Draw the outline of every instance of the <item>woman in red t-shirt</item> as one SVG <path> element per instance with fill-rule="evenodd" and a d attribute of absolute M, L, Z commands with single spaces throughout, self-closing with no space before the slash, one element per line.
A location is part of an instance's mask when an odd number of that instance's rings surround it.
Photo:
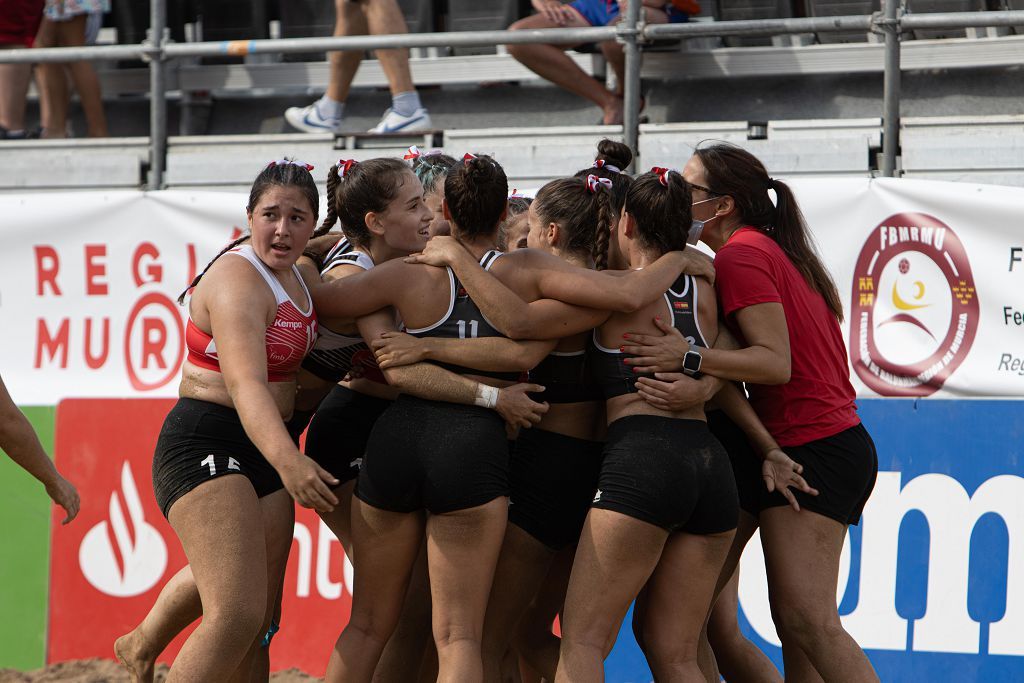
<path fill-rule="evenodd" d="M 762 163 L 747 151 L 733 145 L 717 144 L 696 150 L 682 173 L 692 188 L 694 220 L 703 223 L 702 240 L 716 252 L 716 288 L 725 324 L 739 341 L 739 350 L 694 349 L 679 335 L 641 339 L 626 350 L 649 358 L 637 360 L 638 369 L 710 374 L 721 379 L 746 382 L 753 408 L 777 442 L 802 467 L 803 476 L 820 495 L 792 492 L 803 511 L 792 508 L 781 493 L 743 485 L 760 477 L 760 463 L 733 463 L 740 490 L 756 491 L 740 503 L 760 524 L 774 619 L 781 639 L 787 680 L 878 681 L 870 661 L 840 623 L 835 599 L 840 555 L 848 524 L 857 524 L 875 481 L 878 464 L 873 442 L 857 416 L 844 341 L 839 325 L 843 312 L 837 289 L 814 248 L 808 228 L 787 184 L 769 177 Z M 643 379 L 654 400 L 672 400 L 672 383 Z M 774 191 L 778 202 L 774 205 L 768 191 Z"/>

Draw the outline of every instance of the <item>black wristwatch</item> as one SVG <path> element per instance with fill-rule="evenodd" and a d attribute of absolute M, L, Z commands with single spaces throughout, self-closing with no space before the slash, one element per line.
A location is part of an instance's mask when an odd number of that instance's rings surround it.
<path fill-rule="evenodd" d="M 691 347 L 683 356 L 682 365 L 682 369 L 685 374 L 696 379 L 703 375 L 700 371 L 702 359 L 701 355 L 695 348 Z"/>

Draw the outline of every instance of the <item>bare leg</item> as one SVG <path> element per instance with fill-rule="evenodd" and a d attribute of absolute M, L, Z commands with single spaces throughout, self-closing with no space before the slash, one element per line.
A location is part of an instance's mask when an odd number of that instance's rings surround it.
<path fill-rule="evenodd" d="M 121 664 L 127 669 L 131 683 L 152 683 L 154 667 L 157 657 L 178 634 L 202 615 L 202 605 L 190 565 L 186 565 L 165 584 L 152 608 L 140 624 L 129 633 L 117 639 L 114 644 L 115 655 Z"/>
<path fill-rule="evenodd" d="M 0 127 L 12 131 L 25 130 L 25 114 L 27 90 L 31 76 L 31 64 L 0 64 Z M 0 49 L 5 49 L 4 45 Z"/>
<path fill-rule="evenodd" d="M 607 90 L 603 85 L 587 74 L 563 51 L 572 45 L 527 44 L 507 45 L 508 52 L 517 60 L 539 75 L 568 91 L 585 98 L 603 109 L 604 115 L 604 122 L 608 124 L 621 123 L 622 109 L 621 97 Z M 518 21 L 510 26 L 510 30 L 525 30 L 543 28 L 553 28 L 557 26 L 542 15 L 537 14 Z M 574 19 L 566 25 L 573 27 L 586 27 L 590 25 L 581 17 L 574 14 Z"/>
<path fill-rule="evenodd" d="M 114 645 L 115 655 L 128 672 L 132 683 L 147 683 L 153 681 L 153 671 L 157 657 L 182 630 L 202 616 L 203 609 L 190 565 L 186 565 L 167 582 L 150 611 L 139 625 L 129 633 L 117 639 Z M 320 515 L 338 538 L 349 553 L 350 503 L 354 482 L 348 482 L 334 490 L 340 502 L 333 512 Z M 279 552 L 283 550 L 286 564 L 294 520 L 294 510 L 292 506 L 291 511 L 282 511 L 292 523 L 285 529 L 287 545 L 283 547 L 275 546 Z M 280 589 L 275 599 L 275 611 L 280 612 Z M 284 580 L 282 571 L 279 583 Z"/>
<path fill-rule="evenodd" d="M 328 53 L 330 65 L 330 79 L 326 90 L 327 97 L 338 102 L 344 102 L 348 96 L 351 84 L 362 60 L 363 52 L 356 50 L 333 52 Z M 362 5 L 345 0 L 335 0 L 336 14 L 335 36 L 367 35 L 368 31 L 367 19 Z"/>
<path fill-rule="evenodd" d="M 374 673 L 374 681 L 380 683 L 388 683 L 392 681 L 413 681 L 417 679 L 427 650 L 433 647 L 431 631 L 431 598 L 426 555 L 426 544 L 421 544 L 397 627 L 386 645 Z"/>
<path fill-rule="evenodd" d="M 508 498 L 500 497 L 478 507 L 430 516 L 427 523 L 427 551 L 433 607 L 432 626 L 438 657 L 438 683 L 470 683 L 484 680 L 481 648 L 487 603 L 507 521 Z"/>
<path fill-rule="evenodd" d="M 390 512 L 373 507 L 353 497 L 352 506 L 352 523 L 353 545 L 359 549 L 353 556 L 354 572 L 353 602 L 350 620 L 339 637 L 331 654 L 325 680 L 349 683 L 370 682 L 381 654 L 399 619 L 413 566 L 422 540 L 423 518 L 421 513 L 406 514 Z"/>
<path fill-rule="evenodd" d="M 353 503 L 353 495 L 355 484 L 355 479 L 334 488 L 333 492 L 340 502 L 330 513 L 318 513 L 321 518 L 338 539 L 346 555 L 353 561 L 351 519 Z"/>
<path fill-rule="evenodd" d="M 549 682 L 554 680 L 558 662 L 561 640 L 552 632 L 553 620 L 563 609 L 576 547 L 572 546 L 559 552 L 550 566 L 547 576 L 529 608 L 520 620 L 515 641 L 516 648 L 528 665 Z"/>
<path fill-rule="evenodd" d="M 793 656 L 792 648 L 799 648 L 807 657 L 821 679 L 854 683 L 879 681 L 878 677 L 864 652 L 841 625 L 835 600 L 840 556 L 846 530 L 844 524 L 807 510 L 797 512 L 786 506 L 769 508 L 761 513 L 761 534 L 764 550 L 773 618 L 782 642 L 788 680 L 798 683 L 816 678 L 803 678 L 789 668 L 790 658 L 798 664 L 800 655 Z"/>
<path fill-rule="evenodd" d="M 720 577 L 718 588 L 719 593 L 707 626 L 707 634 L 717 662 L 725 679 L 731 683 L 782 683 L 782 678 L 771 660 L 741 633 L 737 619 L 738 607 L 738 563 L 746 544 L 757 528 L 758 523 L 756 518 L 741 510 L 738 528 Z"/>
<path fill-rule="evenodd" d="M 757 519 L 741 510 L 738 529 L 719 581 L 719 594 L 708 622 L 707 633 L 723 676 L 731 683 L 782 683 L 782 677 L 770 659 L 743 635 L 739 628 L 737 617 L 738 611 L 738 564 L 744 548 L 758 526 Z"/>
<path fill-rule="evenodd" d="M 259 499 L 259 505 L 265 532 L 267 564 L 267 579 L 266 610 L 258 633 L 232 679 L 240 683 L 267 679 L 269 675 L 269 650 L 262 647 L 262 638 L 267 632 L 275 614 L 277 602 L 281 596 L 284 576 L 293 535 L 294 523 L 294 501 L 284 488 Z"/>
<path fill-rule="evenodd" d="M 586 683 L 603 680 L 603 662 L 631 603 L 654 571 L 669 535 L 664 529 L 610 510 L 590 509 L 577 550 L 567 595 L 563 623 L 562 644 L 556 679 L 558 683 Z"/>
<path fill-rule="evenodd" d="M 180 651 L 168 675 L 167 681 L 226 680 L 233 674 L 260 633 L 267 611 L 268 574 L 267 547 L 259 502 L 249 481 L 244 476 L 228 475 L 205 482 L 175 502 L 170 510 L 169 521 L 180 539 L 196 580 L 204 609 L 204 618 Z"/>
<path fill-rule="evenodd" d="M 719 534 L 701 535 L 677 533 L 670 536 L 657 566 L 647 585 L 647 612 L 645 616 L 644 637 L 648 659 L 656 680 L 702 682 L 707 680 L 697 664 L 698 643 L 701 630 L 711 606 L 716 582 L 732 541 L 733 531 Z"/>
<path fill-rule="evenodd" d="M 105 137 L 109 135 L 102 102 L 99 79 L 90 61 L 76 61 L 68 64 L 73 83 L 87 121 L 89 137 Z M 85 36 L 87 15 L 80 14 L 67 21 L 55 22 L 56 44 L 61 47 L 82 47 L 85 43 Z M 66 84 L 66 75 L 62 73 L 60 77 Z M 65 126 L 67 106 L 65 103 Z M 54 125 L 60 124 L 58 120 Z"/>
<path fill-rule="evenodd" d="M 514 635 L 518 623 L 538 591 L 547 573 L 555 552 L 514 524 L 508 524 L 499 557 L 487 609 L 483 635 L 484 681 L 496 681 L 500 679 L 501 666 Z"/>
<path fill-rule="evenodd" d="M 50 63 L 37 64 L 36 72 L 40 93 L 43 127 L 42 138 L 65 138 L 66 134 L 69 100 L 68 86 L 64 63 Z M 57 47 L 57 23 L 45 18 L 41 22 L 35 43 L 37 47 Z"/>
<path fill-rule="evenodd" d="M 395 34 L 403 34 L 409 32 L 404 17 L 396 0 L 362 0 L 360 4 L 365 12 L 370 34 L 374 35 Z M 409 49 L 391 49 L 387 50 L 377 49 L 376 55 L 389 82 L 390 89 L 392 96 L 415 90 L 409 67 Z"/>
<path fill-rule="evenodd" d="M 625 81 L 625 57 L 622 43 L 615 41 L 600 42 L 601 51 L 607 62 L 612 68 L 616 78 L 616 85 L 615 94 L 622 98 L 623 92 L 623 85 Z M 660 24 L 669 22 L 665 12 L 659 9 L 645 7 L 645 21 L 650 24 Z M 621 20 L 621 17 L 615 23 Z"/>

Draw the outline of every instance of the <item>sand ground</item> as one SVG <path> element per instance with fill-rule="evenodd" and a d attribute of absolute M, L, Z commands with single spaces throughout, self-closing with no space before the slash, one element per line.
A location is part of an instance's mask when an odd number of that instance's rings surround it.
<path fill-rule="evenodd" d="M 0 669 L 0 683 L 127 683 L 129 679 L 124 669 L 117 663 L 111 660 L 99 659 L 89 659 L 57 663 L 44 668 L 26 672 L 22 672 L 11 669 Z M 271 674 L 270 680 L 275 683 L 310 683 L 319 680 L 296 669 Z M 162 683 L 166 677 L 167 665 L 159 665 L 155 675 L 155 683 Z"/>

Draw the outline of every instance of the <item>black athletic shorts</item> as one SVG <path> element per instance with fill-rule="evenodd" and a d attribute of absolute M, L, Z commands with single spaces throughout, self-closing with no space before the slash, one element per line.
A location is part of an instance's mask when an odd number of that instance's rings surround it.
<path fill-rule="evenodd" d="M 802 510 L 809 510 L 836 520 L 843 524 L 858 525 L 864 507 L 874 487 L 878 469 L 877 453 L 872 439 L 861 423 L 839 433 L 798 446 L 783 447 L 783 451 L 805 467 L 802 475 L 809 485 L 819 491 L 818 497 L 794 491 L 795 496 Z M 780 493 L 761 490 L 761 509 L 789 505 Z"/>
<path fill-rule="evenodd" d="M 410 512 L 421 509 L 437 514 L 472 508 L 509 494 L 509 451 L 504 422 L 495 411 L 480 407 L 425 400 L 402 394 L 378 419 L 372 430 L 354 493 L 359 499 L 376 508 L 396 512 Z"/>
<path fill-rule="evenodd" d="M 238 474 L 247 476 L 258 497 L 263 497 L 284 487 L 278 474 L 247 436 L 235 409 L 191 398 L 180 398 L 166 417 L 157 442 L 152 468 L 154 493 L 165 518 L 174 502 L 204 482 L 220 476 Z"/>
<path fill-rule="evenodd" d="M 356 479 L 374 423 L 390 404 L 390 400 L 359 393 L 343 386 L 336 385 L 318 407 L 309 426 L 305 443 L 305 453 L 339 480 L 339 485 Z"/>
<path fill-rule="evenodd" d="M 702 535 L 726 532 L 736 528 L 738 520 L 738 502 L 736 489 L 727 454 L 703 421 L 644 415 L 633 415 L 617 419 L 609 425 L 597 493 L 592 507 L 615 511 L 661 527 L 671 532 L 678 531 Z"/>
<path fill-rule="evenodd" d="M 755 517 L 759 514 L 761 493 L 767 491 L 761 473 L 762 459 L 751 446 L 745 432 L 721 410 L 707 411 L 707 424 L 711 432 L 722 445 L 728 454 L 737 488 L 740 508 Z"/>
<path fill-rule="evenodd" d="M 510 471 L 511 494 L 508 520 L 556 552 L 575 543 L 578 539 L 596 491 L 604 443 L 575 438 L 536 428 L 521 430 L 512 452 Z"/>

